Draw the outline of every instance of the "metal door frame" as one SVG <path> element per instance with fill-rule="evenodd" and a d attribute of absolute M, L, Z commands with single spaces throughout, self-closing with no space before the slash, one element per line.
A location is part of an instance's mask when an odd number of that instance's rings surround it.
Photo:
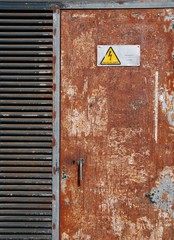
<path fill-rule="evenodd" d="M 58 240 L 60 237 L 60 233 L 59 229 L 60 223 L 60 178 L 59 174 L 60 156 L 60 68 L 60 25 L 61 27 L 60 18 L 60 10 L 69 10 L 67 9 L 76 10 L 85 10 L 89 9 L 93 10 L 102 9 L 126 9 L 161 8 L 174 8 L 174 2 L 171 0 L 167 2 L 164 0 L 156 2 L 152 1 L 148 2 L 141 2 L 138 0 L 130 2 L 124 1 L 123 0 L 115 2 L 111 0 L 107 1 L 103 0 L 92 0 L 84 1 L 76 0 L 72 1 L 66 0 L 61 0 L 50 2 L 47 0 L 35 0 L 25 1 L 21 0 L 15 1 L 14 0 L 2 1 L 0 0 L 0 9 L 3 10 L 39 10 L 53 10 L 53 153 L 52 172 L 53 176 L 52 181 L 52 193 L 53 191 L 52 200 L 52 240 Z"/>
<path fill-rule="evenodd" d="M 53 194 L 52 199 L 52 240 L 58 240 L 59 238 L 59 234 L 60 208 L 60 177 L 59 172 L 60 166 L 59 168 L 60 162 L 60 12 L 59 8 L 55 5 L 50 7 L 52 8 L 53 6 L 53 153 L 52 172 L 53 176 L 52 181 L 52 190 Z"/>

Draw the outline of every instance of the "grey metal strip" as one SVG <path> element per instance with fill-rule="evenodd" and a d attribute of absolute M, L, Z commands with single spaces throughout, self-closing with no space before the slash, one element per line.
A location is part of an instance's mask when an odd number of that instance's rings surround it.
<path fill-rule="evenodd" d="M 111 0 L 106 1 L 104 0 L 73 0 L 75 1 L 69 0 L 59 0 L 51 2 L 48 0 L 32 0 L 26 1 L 20 0 L 16 1 L 12 0 L 7 0 L 9 1 L 0 1 L 0 9 L 3 10 L 35 10 L 51 10 L 53 5 L 54 7 L 56 4 L 59 9 L 84 9 L 82 10 L 89 9 L 131 9 L 152 8 L 173 8 L 174 6 L 174 2 L 171 0 L 166 1 L 164 0 L 153 1 L 153 0 L 146 1 L 134 0 L 130 1 L 126 0 L 115 1 Z"/>
<path fill-rule="evenodd" d="M 49 1 L 44 2 L 40 2 L 34 1 L 32 2 L 28 1 L 0 1 L 0 7 L 1 11 L 4 10 L 33 10 L 46 11 L 51 10 L 52 6 L 57 2 L 54 3 L 50 3 Z M 62 7 L 62 5 L 61 3 L 57 3 L 59 5 L 57 6 Z M 44 16 L 44 13 L 43 14 Z"/>
<path fill-rule="evenodd" d="M 68 3 L 63 6 L 62 9 L 91 9 L 95 10 L 104 9 L 140 9 L 147 8 L 145 9 L 162 8 L 173 8 L 174 6 L 174 2 L 147 2 L 149 3 L 145 2 L 124 2 L 124 0 L 122 4 L 118 3 L 114 3 L 111 1 L 106 3 L 106 1 L 104 2 L 95 2 L 95 0 L 92 4 L 92 2 L 84 3 L 75 3 L 77 2 L 72 3 Z"/>
<path fill-rule="evenodd" d="M 55 240 L 59 239 L 59 190 L 59 180 L 59 174 L 60 142 L 60 12 L 58 8 L 54 8 L 53 17 L 53 83 L 55 86 L 55 90 L 53 93 L 53 136 L 55 144 L 53 147 L 53 166 L 52 164 L 53 170 L 53 185 L 52 189 L 53 193 L 52 218 L 52 240 Z"/>

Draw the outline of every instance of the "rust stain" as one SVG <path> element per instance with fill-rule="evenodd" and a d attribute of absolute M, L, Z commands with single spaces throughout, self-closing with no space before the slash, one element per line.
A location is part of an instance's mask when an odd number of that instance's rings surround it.
<path fill-rule="evenodd" d="M 57 91 L 56 90 L 56 85 L 55 82 L 52 86 L 53 88 L 53 92 Z"/>
<path fill-rule="evenodd" d="M 56 199 L 56 195 L 54 193 L 52 196 L 53 201 L 57 200 Z"/>
<path fill-rule="evenodd" d="M 119 2 L 118 0 L 118 4 L 124 4 L 126 2 L 124 0 L 120 0 Z"/>
<path fill-rule="evenodd" d="M 52 227 L 54 231 L 56 228 L 56 224 L 54 222 Z"/>
<path fill-rule="evenodd" d="M 55 65 L 57 61 L 57 57 L 55 56 L 53 56 L 53 65 Z"/>
<path fill-rule="evenodd" d="M 53 111 L 52 115 L 53 121 L 56 119 L 56 111 Z"/>
<path fill-rule="evenodd" d="M 58 2 L 59 6 L 56 4 L 54 4 L 50 6 L 50 11 L 51 9 L 54 13 L 55 12 L 59 13 L 60 12 L 60 8 L 64 5 L 59 2 L 59 4 Z"/>
<path fill-rule="evenodd" d="M 53 36 L 56 36 L 57 32 L 57 29 L 55 27 L 53 30 Z"/>
<path fill-rule="evenodd" d="M 56 167 L 53 167 L 53 174 L 56 175 Z"/>
<path fill-rule="evenodd" d="M 53 67 L 52 71 L 53 77 L 55 77 L 56 67 L 56 63 L 57 61 L 56 56 L 53 56 L 52 60 L 53 62 Z"/>
<path fill-rule="evenodd" d="M 52 147 L 54 148 L 56 145 L 56 139 L 54 135 L 52 138 Z"/>

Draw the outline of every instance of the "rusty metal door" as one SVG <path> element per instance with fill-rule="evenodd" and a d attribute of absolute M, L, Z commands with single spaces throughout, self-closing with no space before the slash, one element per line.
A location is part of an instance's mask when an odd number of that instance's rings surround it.
<path fill-rule="evenodd" d="M 0 13 L 0 239 L 6 240 L 15 239 L 35 240 L 40 239 L 45 240 L 58 239 L 58 196 L 59 183 L 58 180 L 58 154 L 57 150 L 59 141 L 57 141 L 59 129 L 58 128 L 58 115 L 59 108 L 57 91 L 59 90 L 58 85 L 56 90 L 56 85 L 58 81 L 58 71 L 55 65 L 59 63 L 55 61 L 59 42 L 58 36 L 59 28 L 59 15 L 58 10 L 54 7 L 35 10 L 28 10 L 31 5 L 27 5 L 27 10 L 1 10 Z M 37 9 L 37 4 L 33 6 Z"/>
<path fill-rule="evenodd" d="M 61 18 L 61 53 L 62 57 L 61 70 L 61 155 L 61 240 L 80 239 L 90 240 L 141 239 L 153 240 L 168 239 L 174 239 L 173 221 L 174 213 L 174 159 L 173 155 L 174 145 L 174 63 L 173 59 L 174 9 L 140 9 L 130 10 L 72 10 L 62 11 Z M 140 66 L 124 67 L 103 67 L 97 66 L 97 45 L 140 45 Z M 84 158 L 84 163 L 79 166 L 78 161 Z M 81 168 L 83 176 L 79 176 Z"/>

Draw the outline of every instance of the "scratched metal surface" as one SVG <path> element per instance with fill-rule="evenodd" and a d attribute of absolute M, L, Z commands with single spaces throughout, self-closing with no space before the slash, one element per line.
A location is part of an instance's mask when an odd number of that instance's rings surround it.
<path fill-rule="evenodd" d="M 61 95 L 61 221 L 61 240 L 80 239 L 102 240 L 145 239 L 149 240 L 174 239 L 173 221 L 174 215 L 174 168 L 173 164 L 174 136 L 174 75 L 172 54 L 173 50 L 173 32 L 172 21 L 174 14 L 174 10 L 155 9 L 151 10 L 136 10 L 62 11 L 61 19 Z M 97 67 L 97 45 L 103 45 L 128 44 L 141 46 L 141 67 Z M 78 180 L 77 161 L 81 157 L 85 158 L 84 177 L 81 186 L 77 184 Z"/>

